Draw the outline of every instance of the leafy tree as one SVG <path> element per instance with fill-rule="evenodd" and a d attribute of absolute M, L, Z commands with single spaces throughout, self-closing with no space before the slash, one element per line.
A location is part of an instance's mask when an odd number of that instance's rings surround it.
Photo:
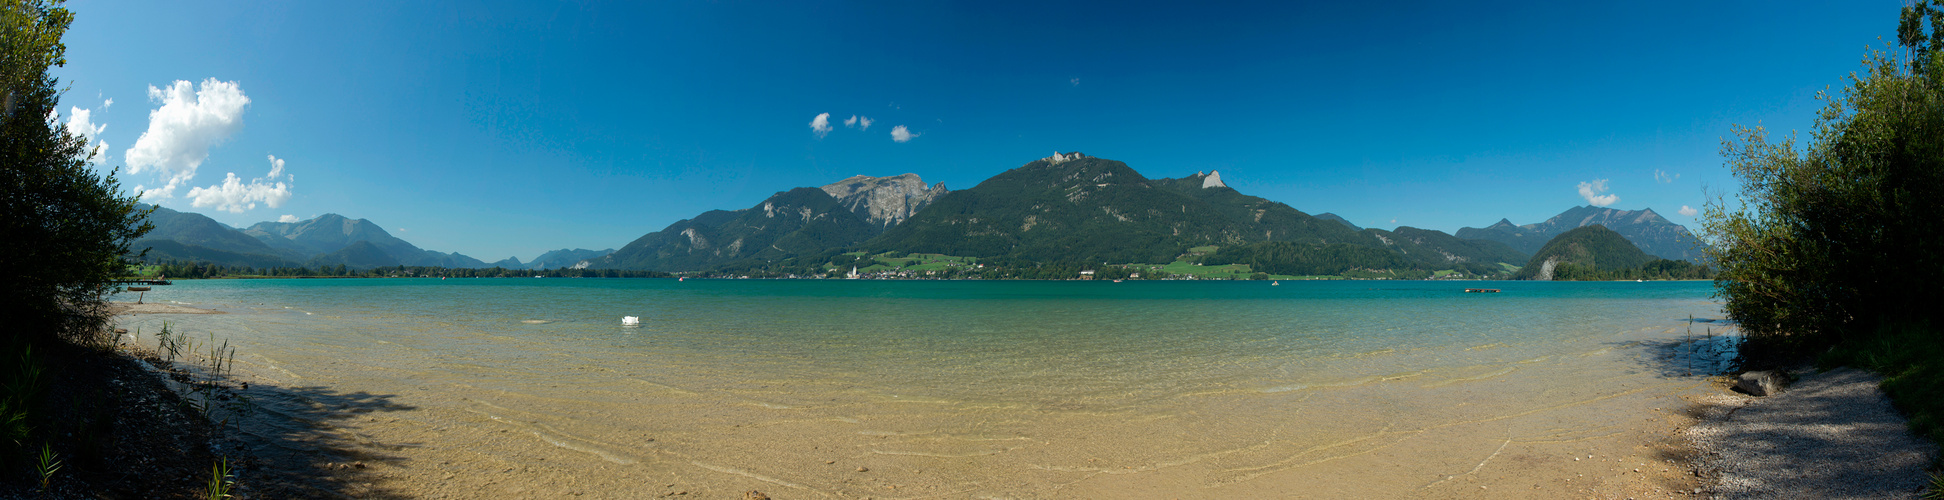
<path fill-rule="evenodd" d="M 1808 140 L 1798 145 L 1794 136 L 1771 142 L 1763 128 L 1736 127 L 1734 138 L 1723 141 L 1723 155 L 1743 186 L 1733 207 L 1725 198 L 1711 202 L 1702 223 L 1715 244 L 1707 251 L 1719 268 L 1716 280 L 1728 312 L 1753 338 L 1772 349 L 1813 349 L 1894 324 L 1925 320 L 1944 299 L 1944 223 L 1944 118 L 1944 1 L 1930 0 L 1904 8 L 1896 42 L 1906 50 L 1900 54 L 1872 50 L 1838 95 L 1818 94 L 1826 103 Z"/>
<path fill-rule="evenodd" d="M 59 40 L 74 18 L 57 0 L 7 0 L 0 4 L 0 38 L 5 42 L 0 56 L 0 86 L 4 86 L 4 113 L 0 115 L 0 243 L 0 265 L 6 281 L 0 284 L 0 317 L 8 318 L 10 340 L 37 340 L 54 337 L 87 343 L 102 340 L 108 316 L 104 297 L 115 289 L 115 281 L 134 261 L 127 258 L 128 242 L 149 230 L 144 211 L 136 209 L 134 196 L 124 196 L 112 174 L 100 175 L 89 166 L 93 156 L 86 139 L 69 133 L 56 114 L 61 88 L 48 69 L 65 64 L 65 45 Z"/>

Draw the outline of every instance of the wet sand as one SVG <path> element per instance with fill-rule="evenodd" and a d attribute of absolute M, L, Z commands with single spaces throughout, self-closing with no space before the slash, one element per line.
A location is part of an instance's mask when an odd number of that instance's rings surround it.
<path fill-rule="evenodd" d="M 438 344 L 481 340 L 451 338 L 413 344 L 405 335 L 371 344 L 252 337 L 252 325 L 292 321 L 286 312 L 234 311 L 222 316 L 172 316 L 177 329 L 235 337 L 238 369 L 230 378 L 259 408 L 231 415 L 244 442 L 259 456 L 257 477 L 277 496 L 428 498 L 693 496 L 730 499 L 755 489 L 775 498 L 1347 498 L 1686 498 L 1698 487 L 1677 431 L 1694 422 L 1686 402 L 1720 390 L 1705 378 L 1669 376 L 1629 359 L 1655 347 L 1639 343 L 1528 362 L 1399 373 L 1288 390 L 1212 382 L 1206 391 L 1167 395 L 1155 401 L 1036 400 L 1029 394 L 979 401 L 870 391 L 843 377 L 805 378 L 788 373 L 673 375 L 617 361 L 614 353 L 552 351 L 516 340 L 490 339 L 502 358 L 443 353 Z M 1645 328 L 1632 336 L 1665 339 L 1673 332 Z"/>

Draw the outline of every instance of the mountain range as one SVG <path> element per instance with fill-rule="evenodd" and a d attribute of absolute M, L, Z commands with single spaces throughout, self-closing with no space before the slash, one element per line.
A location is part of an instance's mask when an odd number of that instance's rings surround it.
<path fill-rule="evenodd" d="M 1688 230 L 1648 209 L 1632 211 L 1577 206 L 1542 223 L 1519 226 L 1505 220 L 1484 228 L 1463 228 L 1455 235 L 1407 226 L 1388 230 L 1360 227 L 1330 212 L 1311 215 L 1285 204 L 1245 194 L 1227 186 L 1219 172 L 1199 172 L 1179 178 L 1148 178 L 1122 162 L 1074 153 L 1057 153 L 993 176 L 970 189 L 955 191 L 926 183 L 916 174 L 877 177 L 858 175 L 819 187 L 804 187 L 778 192 L 752 207 L 736 210 L 711 210 L 640 237 L 616 250 L 560 249 L 523 264 L 516 257 L 488 263 L 460 254 L 424 250 L 388 233 L 373 222 L 330 214 L 299 222 L 262 222 L 245 229 L 230 228 L 201 215 L 158 208 L 151 217 L 157 228 L 135 246 L 150 249 L 151 260 L 198 260 L 232 265 L 372 268 L 392 265 L 525 269 L 565 267 L 683 272 L 735 267 L 749 269 L 794 259 L 798 265 L 850 251 L 928 253 L 1027 262 L 1167 263 L 1198 247 L 1221 247 L 1218 258 L 1304 270 L 1409 268 L 1421 272 L 1448 270 L 1490 274 L 1521 266 L 1553 238 L 1577 228 L 1600 225 L 1651 255 L 1691 261 L 1700 255 Z"/>
<path fill-rule="evenodd" d="M 1481 239 L 1501 242 L 1528 254 L 1536 253 L 1550 240 L 1573 229 L 1595 225 L 1600 225 L 1617 233 L 1648 254 L 1671 260 L 1699 261 L 1704 256 L 1697 240 L 1685 227 L 1667 220 L 1651 209 L 1629 211 L 1589 206 L 1572 208 L 1541 223 L 1517 225 L 1505 219 L 1484 228 L 1465 227 L 1458 230 L 1455 236 L 1468 239 Z"/>
<path fill-rule="evenodd" d="M 425 250 L 392 235 L 367 219 L 350 219 L 337 214 L 327 214 L 299 222 L 262 222 L 245 229 L 230 227 L 200 214 L 181 212 L 166 208 L 141 205 L 141 209 L 155 208 L 148 218 L 154 229 L 129 245 L 135 251 L 148 250 L 145 259 L 152 262 L 169 261 L 190 261 L 232 266 L 265 267 L 324 267 L 340 265 L 355 269 L 403 265 L 457 268 L 486 268 L 495 266 L 461 254 Z M 551 267 L 569 267 L 583 260 L 603 255 L 611 250 L 562 249 L 544 254 L 531 263 L 519 266 L 517 259 L 501 262 L 499 266 L 514 269 L 541 269 Z"/>
<path fill-rule="evenodd" d="M 818 188 L 804 188 L 778 193 L 749 209 L 708 211 L 637 239 L 611 255 L 584 263 L 586 267 L 698 272 L 722 267 L 755 268 L 789 259 L 825 259 L 844 251 L 940 254 L 1031 262 L 1170 262 L 1195 247 L 1214 246 L 1237 250 L 1233 254 L 1327 259 L 1336 264 L 1321 267 L 1290 264 L 1305 269 L 1382 266 L 1498 272 L 1524 262 L 1528 255 L 1499 242 L 1461 239 L 1442 232 L 1405 227 L 1390 231 L 1360 228 L 1334 215 L 1312 216 L 1282 203 L 1243 194 L 1226 185 L 1219 172 L 1200 172 L 1180 178 L 1148 178 L 1122 162 L 1074 153 L 1059 153 L 995 175 L 971 189 L 950 192 L 942 185 L 928 187 L 914 174 L 886 177 L 857 176 Z M 1252 251 L 1250 245 L 1270 244 L 1331 248 L 1321 252 L 1279 247 Z"/>

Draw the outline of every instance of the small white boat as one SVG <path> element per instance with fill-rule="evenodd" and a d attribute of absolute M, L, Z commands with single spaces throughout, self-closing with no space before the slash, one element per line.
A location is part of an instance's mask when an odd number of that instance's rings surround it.
<path fill-rule="evenodd" d="M 1277 281 L 1272 281 L 1272 286 L 1279 286 L 1279 280 L 1275 280 Z"/>
<path fill-rule="evenodd" d="M 624 316 L 622 320 L 623 326 L 639 326 L 640 322 L 640 318 L 635 316 Z"/>

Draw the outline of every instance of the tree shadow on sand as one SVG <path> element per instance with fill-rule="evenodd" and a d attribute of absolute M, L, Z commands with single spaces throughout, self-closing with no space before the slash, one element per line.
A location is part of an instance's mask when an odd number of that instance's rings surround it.
<path fill-rule="evenodd" d="M 190 405 L 206 409 L 209 418 L 223 427 L 224 447 L 242 449 L 246 455 L 238 465 L 239 493 L 262 498 L 409 498 L 409 493 L 385 485 L 373 466 L 380 464 L 403 467 L 404 459 L 395 452 L 420 443 L 382 442 L 357 432 L 351 423 L 377 414 L 415 410 L 413 406 L 396 402 L 396 395 L 361 392 L 342 392 L 319 386 L 285 387 L 236 381 L 225 375 L 206 380 L 220 389 L 185 393 Z"/>

